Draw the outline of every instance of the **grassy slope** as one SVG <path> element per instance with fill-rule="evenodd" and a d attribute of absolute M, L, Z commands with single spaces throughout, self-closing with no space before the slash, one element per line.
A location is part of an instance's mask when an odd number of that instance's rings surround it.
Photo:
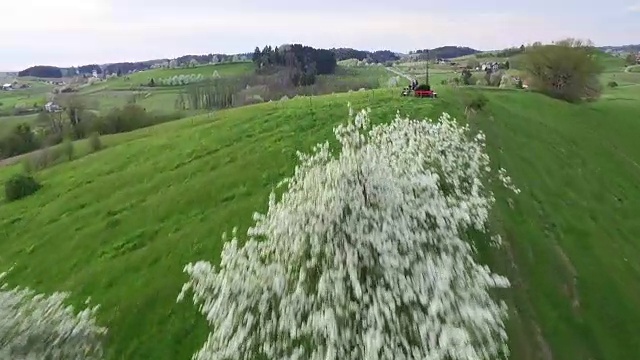
<path fill-rule="evenodd" d="M 15 203 L 0 205 L 0 235 L 0 270 L 16 264 L 11 283 L 33 286 L 40 291 L 70 290 L 77 301 L 89 295 L 103 306 L 101 320 L 110 327 L 109 357 L 113 359 L 186 359 L 204 340 L 206 327 L 191 305 L 173 303 L 184 279 L 180 269 L 186 262 L 201 259 L 216 260 L 221 246 L 218 236 L 235 225 L 245 230 L 253 210 L 263 210 L 270 187 L 293 170 L 295 149 L 308 150 L 314 144 L 331 137 L 331 127 L 344 119 L 347 99 L 357 108 L 371 106 L 375 121 L 389 120 L 397 109 L 414 117 L 435 116 L 445 109 L 461 117 L 463 93 L 444 87 L 438 89 L 442 99 L 426 100 L 398 97 L 396 92 L 378 91 L 312 99 L 291 100 L 284 105 L 266 104 L 219 112 L 209 121 L 204 118 L 184 120 L 124 135 L 130 140 L 96 154 L 49 169 L 39 175 L 45 186 L 37 195 Z M 489 115 L 477 118 L 473 124 L 488 133 L 488 150 L 495 164 L 507 168 L 523 193 L 513 199 L 513 210 L 508 204 L 506 192 L 499 190 L 494 225 L 510 243 L 509 250 L 499 254 L 485 252 L 483 256 L 513 279 L 517 289 L 506 294 L 514 313 L 510 325 L 514 359 L 535 359 L 544 350 L 539 341 L 547 342 L 556 359 L 629 359 L 640 352 L 635 334 L 640 333 L 640 312 L 632 305 L 640 303 L 638 245 L 640 198 L 640 150 L 636 145 L 640 125 L 637 121 L 639 92 L 618 88 L 598 103 L 579 106 L 569 105 L 531 93 L 489 90 Z M 0 180 L 20 169 L 15 167 L 0 169 Z M 511 257 L 519 265 L 515 271 L 510 265 Z"/>
<path fill-rule="evenodd" d="M 161 69 L 152 69 L 131 74 L 126 76 L 130 79 L 125 81 L 125 77 L 115 78 L 106 82 L 107 89 L 128 89 L 132 86 L 136 87 L 142 84 L 147 84 L 153 77 L 156 81 L 160 78 L 166 78 L 179 75 L 201 74 L 204 76 L 212 76 L 214 71 L 218 71 L 220 76 L 241 74 L 254 68 L 252 62 L 240 62 L 238 63 L 224 63 L 212 65 L 204 65 L 193 68 Z"/>
<path fill-rule="evenodd" d="M 0 110 L 11 110 L 17 106 L 20 107 L 31 107 L 35 103 L 41 106 L 46 102 L 45 94 L 50 91 L 54 86 L 37 81 L 27 81 L 22 78 L 18 78 L 19 84 L 27 83 L 31 85 L 31 87 L 26 89 L 20 89 L 9 91 L 0 91 Z"/>
<path fill-rule="evenodd" d="M 18 124 L 25 123 L 30 124 L 34 123 L 37 117 L 37 114 L 28 114 L 30 115 L 8 116 L 4 116 L 0 117 L 0 137 L 12 131 Z"/>

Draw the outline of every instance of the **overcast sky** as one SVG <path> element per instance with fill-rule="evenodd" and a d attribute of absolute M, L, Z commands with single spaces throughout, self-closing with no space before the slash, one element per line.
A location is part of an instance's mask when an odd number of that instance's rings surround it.
<path fill-rule="evenodd" d="M 347 0 L 299 1 L 287 0 L 240 0 L 236 1 L 198 0 L 0 0 L 0 70 L 18 70 L 37 64 L 64 66 L 175 57 L 188 54 L 248 52 L 267 44 L 300 43 L 317 47 L 351 47 L 370 50 L 383 49 L 405 52 L 413 49 L 452 45 L 467 46 L 484 50 L 502 48 L 537 41 L 547 42 L 566 37 L 590 38 L 598 45 L 616 45 L 640 42 L 640 0 L 537 0 L 533 1 L 497 0 L 480 1 L 476 0 L 439 1 Z"/>

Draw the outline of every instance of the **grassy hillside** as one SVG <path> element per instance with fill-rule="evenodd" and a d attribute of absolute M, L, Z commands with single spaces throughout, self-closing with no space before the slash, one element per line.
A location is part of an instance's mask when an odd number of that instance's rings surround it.
<path fill-rule="evenodd" d="M 252 70 L 255 66 L 250 62 L 237 62 L 235 63 L 223 63 L 212 65 L 205 65 L 192 68 L 162 69 L 155 69 L 138 72 L 125 76 L 111 79 L 105 82 L 107 89 L 128 89 L 132 87 L 137 87 L 143 84 L 147 84 L 153 77 L 156 81 L 160 78 L 165 78 L 182 75 L 199 74 L 209 77 L 213 75 L 214 71 L 218 72 L 220 76 L 230 76 L 242 74 Z"/>
<path fill-rule="evenodd" d="M 37 174 L 45 187 L 33 197 L 0 206 L 0 270 L 16 265 L 9 279 L 12 284 L 29 285 L 40 291 L 69 290 L 77 302 L 88 296 L 103 306 L 99 319 L 110 328 L 108 359 L 186 359 L 204 342 L 207 326 L 191 305 L 174 303 L 185 277 L 181 272 L 184 263 L 200 259 L 217 260 L 221 249 L 220 234 L 237 225 L 243 231 L 250 223 L 251 212 L 264 210 L 270 188 L 293 171 L 296 150 L 309 150 L 313 144 L 332 137 L 332 126 L 345 120 L 347 100 L 357 108 L 371 106 L 374 121 L 389 121 L 398 110 L 413 117 L 434 117 L 446 110 L 463 120 L 463 101 L 476 90 L 456 90 L 442 86 L 439 100 L 400 98 L 396 91 L 358 92 L 251 106 L 178 121 L 110 138 L 110 148 Z M 515 287 L 505 294 L 512 312 L 509 328 L 514 359 L 551 359 L 543 354 L 552 353 L 554 359 L 630 359 L 639 353 L 640 309 L 639 265 L 640 247 L 636 235 L 640 233 L 640 150 L 637 143 L 640 92 L 622 87 L 611 91 L 603 100 L 592 104 L 570 105 L 532 93 L 504 90 L 483 90 L 489 100 L 487 112 L 471 120 L 474 127 L 487 132 L 488 150 L 494 165 L 506 168 L 522 192 L 517 198 L 498 188 L 493 224 L 507 242 L 507 249 L 496 253 L 482 248 L 482 258 L 510 277 Z M 21 168 L 16 166 L 0 169 L 0 181 Z"/>
<path fill-rule="evenodd" d="M 25 81 L 21 78 L 19 84 L 28 84 L 32 87 L 28 88 L 10 91 L 0 91 L 0 114 L 7 112 L 11 112 L 15 107 L 31 107 L 35 102 L 41 106 L 46 102 L 45 94 L 53 88 L 53 85 L 46 84 L 38 81 Z"/>

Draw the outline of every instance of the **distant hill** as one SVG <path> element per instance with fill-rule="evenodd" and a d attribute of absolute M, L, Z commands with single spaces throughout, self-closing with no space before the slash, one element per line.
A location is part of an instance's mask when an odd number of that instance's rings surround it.
<path fill-rule="evenodd" d="M 224 54 L 184 55 L 174 59 L 159 59 L 136 62 L 126 62 L 102 64 L 87 64 L 76 67 L 34 66 L 19 72 L 17 76 L 31 76 L 45 78 L 57 78 L 80 75 L 91 75 L 94 70 L 98 74 L 124 74 L 137 71 L 147 70 L 163 64 L 167 64 L 171 61 L 175 61 L 178 66 L 188 64 L 194 60 L 201 64 L 221 62 L 239 61 L 245 59 L 249 59 L 253 56 L 252 52 L 232 54 Z M 401 56 L 389 50 L 366 51 L 349 48 L 341 48 L 337 49 L 330 49 L 336 56 L 337 61 L 354 58 L 361 60 L 367 59 L 375 63 L 380 63 L 398 60 Z"/>
<path fill-rule="evenodd" d="M 631 45 L 611 46 L 605 46 L 599 47 L 597 48 L 607 52 L 619 53 L 624 52 L 632 52 L 636 53 L 640 52 L 640 44 L 629 44 Z"/>
<path fill-rule="evenodd" d="M 413 57 L 417 57 L 419 58 L 424 57 L 428 54 L 429 58 L 434 59 L 448 59 L 455 58 L 463 56 L 476 54 L 482 51 L 468 47 L 454 46 L 444 46 L 431 49 L 422 49 L 410 52 L 409 55 Z"/>
<path fill-rule="evenodd" d="M 31 76 L 35 77 L 48 78 L 59 78 L 63 77 L 61 69 L 57 67 L 53 66 L 34 66 L 21 71 L 18 74 L 19 77 Z"/>
<path fill-rule="evenodd" d="M 90 75 L 95 70 L 97 74 L 126 73 L 145 70 L 155 67 L 161 64 L 167 64 L 171 59 L 157 59 L 137 62 L 126 62 L 102 64 L 87 64 L 76 67 L 34 66 L 19 72 L 17 76 L 30 76 L 46 78 L 58 78 L 78 75 Z M 351 48 L 334 48 L 329 50 L 335 54 L 337 61 L 349 59 L 368 60 L 375 63 L 381 63 L 398 60 L 405 56 L 417 57 L 426 56 L 427 49 L 413 51 L 406 55 L 387 50 L 368 51 Z M 224 62 L 240 59 L 252 58 L 253 52 L 232 55 L 226 54 L 184 55 L 174 59 L 178 65 L 185 65 L 194 60 L 199 63 Z M 447 59 L 479 53 L 480 51 L 469 47 L 451 46 L 444 46 L 428 50 L 431 59 L 438 58 Z"/>
<path fill-rule="evenodd" d="M 340 61 L 350 59 L 355 59 L 362 60 L 367 59 L 375 63 L 383 63 L 389 61 L 394 61 L 400 59 L 399 55 L 389 50 L 381 50 L 370 52 L 372 51 L 359 50 L 351 48 L 334 48 L 329 50 L 335 54 L 337 61 Z"/>
<path fill-rule="evenodd" d="M 161 64 L 167 64 L 171 59 L 155 59 L 136 62 L 127 62 L 100 64 L 88 64 L 75 67 L 36 66 L 28 68 L 19 72 L 18 77 L 29 76 L 45 78 L 53 78 L 70 77 L 78 75 L 91 75 L 94 70 L 99 74 L 123 74 L 150 69 Z M 211 62 L 214 58 L 219 62 L 226 62 L 239 58 L 246 57 L 246 54 L 237 54 L 233 55 L 223 54 L 208 54 L 206 55 L 185 55 L 175 59 L 177 65 L 186 65 L 193 59 L 202 64 Z"/>

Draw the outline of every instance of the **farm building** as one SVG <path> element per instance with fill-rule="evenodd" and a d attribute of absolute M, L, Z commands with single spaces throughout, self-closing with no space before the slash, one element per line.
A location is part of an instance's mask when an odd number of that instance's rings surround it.
<path fill-rule="evenodd" d="M 46 112 L 54 112 L 61 111 L 62 109 L 61 107 L 53 102 L 47 102 L 44 107 Z"/>
<path fill-rule="evenodd" d="M 5 84 L 3 85 L 2 86 L 2 90 L 7 91 L 11 90 L 13 89 L 12 84 Z"/>

